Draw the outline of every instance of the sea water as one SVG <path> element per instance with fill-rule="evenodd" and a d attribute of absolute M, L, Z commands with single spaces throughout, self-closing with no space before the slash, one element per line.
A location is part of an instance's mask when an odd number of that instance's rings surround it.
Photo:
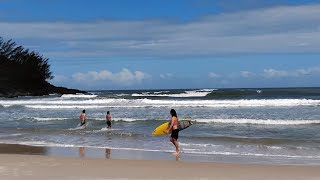
<path fill-rule="evenodd" d="M 193 160 L 198 160 L 230 162 L 237 161 L 268 163 L 293 164 L 320 164 L 320 88 L 289 88 L 285 89 L 205 89 L 183 90 L 148 90 L 114 91 L 92 91 L 88 94 L 66 95 L 52 95 L 40 97 L 21 97 L 9 99 L 4 98 L 0 99 L 0 143 L 20 144 L 37 146 L 105 148 L 116 150 L 127 150 L 149 152 L 169 153 L 174 151 L 174 147 L 169 141 L 169 136 L 152 136 L 152 131 L 159 125 L 170 120 L 170 109 L 174 108 L 177 112 L 179 118 L 190 118 L 194 121 L 194 125 L 187 129 L 180 132 L 179 139 L 181 150 L 181 157 L 188 157 Z M 84 109 L 86 110 L 88 124 L 85 129 L 78 128 L 80 112 Z M 111 114 L 113 123 L 111 129 L 106 128 L 105 114 L 108 110 Z"/>

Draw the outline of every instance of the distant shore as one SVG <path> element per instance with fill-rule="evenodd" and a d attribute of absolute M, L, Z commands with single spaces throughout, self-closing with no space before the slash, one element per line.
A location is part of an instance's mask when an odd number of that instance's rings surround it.
<path fill-rule="evenodd" d="M 63 87 L 57 87 L 49 83 L 43 83 L 41 86 L 37 87 L 21 87 L 23 86 L 18 87 L 14 87 L 13 85 L 8 84 L 6 85 L 5 83 L 0 85 L 0 97 L 11 98 L 22 96 L 42 96 L 52 94 L 71 94 L 84 93 L 88 93 L 85 91 L 74 89 L 70 89 Z"/>
<path fill-rule="evenodd" d="M 118 159 L 114 159 L 110 157 L 109 151 L 105 151 L 105 158 L 85 158 L 86 150 L 79 148 L 79 152 L 74 151 L 74 148 L 65 148 L 63 153 L 72 157 L 58 156 L 60 155 L 51 156 L 47 156 L 50 152 L 49 148 L 18 145 L 12 145 L 0 144 L 0 176 L 5 179 L 10 180 L 20 179 L 29 180 L 33 179 L 37 180 L 44 179 L 66 179 L 70 180 L 77 179 L 185 179 L 215 179 L 219 180 L 232 179 L 260 180 L 273 179 L 290 180 L 295 179 L 317 179 L 320 175 L 320 166 L 302 166 L 274 165 L 241 164 L 229 163 L 192 162 L 169 160 L 129 160 L 124 156 Z"/>

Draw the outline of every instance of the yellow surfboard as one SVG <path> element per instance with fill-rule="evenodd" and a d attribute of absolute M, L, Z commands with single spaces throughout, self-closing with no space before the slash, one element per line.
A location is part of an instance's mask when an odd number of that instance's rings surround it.
<path fill-rule="evenodd" d="M 167 123 L 164 123 L 158 126 L 152 133 L 152 135 L 157 135 L 158 136 L 168 134 L 165 132 L 169 127 L 169 122 L 165 122 Z"/>
<path fill-rule="evenodd" d="M 160 136 L 163 135 L 168 134 L 171 132 L 167 133 L 165 132 L 169 127 L 170 126 L 170 122 L 166 122 L 160 125 L 156 128 L 155 129 L 152 133 L 152 135 Z M 180 131 L 189 127 L 193 124 L 191 120 L 192 119 L 182 119 L 178 121 L 178 128 Z"/>

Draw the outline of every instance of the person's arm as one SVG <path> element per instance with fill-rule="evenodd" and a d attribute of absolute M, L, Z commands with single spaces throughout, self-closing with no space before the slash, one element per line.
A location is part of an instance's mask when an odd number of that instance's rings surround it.
<path fill-rule="evenodd" d="M 170 125 L 168 129 L 165 131 L 168 133 L 172 130 L 174 122 L 173 117 L 171 117 L 171 120 Z"/>

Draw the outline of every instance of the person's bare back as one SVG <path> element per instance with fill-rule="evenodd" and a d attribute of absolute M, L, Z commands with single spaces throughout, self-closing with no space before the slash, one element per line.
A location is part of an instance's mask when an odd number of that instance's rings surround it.
<path fill-rule="evenodd" d="M 107 127 L 107 128 L 111 128 L 111 124 L 112 124 L 111 120 L 111 116 L 109 111 L 107 111 L 106 119 Z"/>
<path fill-rule="evenodd" d="M 86 123 L 86 117 L 85 110 L 83 110 L 80 116 L 80 120 L 81 126 L 85 125 Z"/>

